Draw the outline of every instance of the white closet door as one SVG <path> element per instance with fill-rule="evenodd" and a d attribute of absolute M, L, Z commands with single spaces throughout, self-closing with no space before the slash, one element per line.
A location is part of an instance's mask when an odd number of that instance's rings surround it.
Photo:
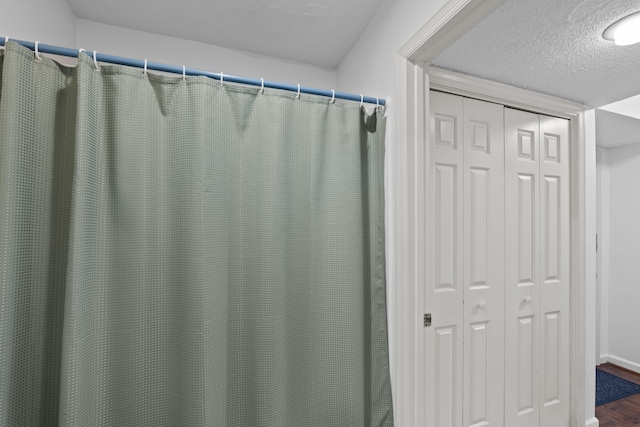
<path fill-rule="evenodd" d="M 505 426 L 538 427 L 540 422 L 539 355 L 540 291 L 541 283 L 540 270 L 540 197 L 539 128 L 538 115 L 511 109 L 505 107 L 505 248 L 506 252 L 505 333 Z"/>
<path fill-rule="evenodd" d="M 569 124 L 567 120 L 528 113 L 506 108 L 505 113 L 505 151 L 506 233 L 505 238 L 506 260 L 506 333 L 505 424 L 524 427 L 551 426 L 568 426 L 570 416 L 569 393 L 569 361 L 570 252 L 569 159 Z"/>
<path fill-rule="evenodd" d="M 432 327 L 425 328 L 426 340 L 425 356 L 427 381 L 425 397 L 426 427 L 514 427 L 567 426 L 569 422 L 569 286 L 570 280 L 569 121 L 506 108 L 495 104 L 432 91 L 430 95 L 431 128 L 430 165 L 430 185 L 428 201 L 429 280 L 425 294 L 427 311 L 432 315 Z"/>
<path fill-rule="evenodd" d="M 426 329 L 427 376 L 434 380 L 427 382 L 426 398 L 433 410 L 426 413 L 427 426 L 439 427 L 460 426 L 503 426 L 504 414 L 504 140 L 503 106 L 436 92 L 430 92 L 431 128 L 431 186 L 429 199 L 430 277 L 427 293 L 427 307 L 432 316 L 432 326 Z"/>
<path fill-rule="evenodd" d="M 463 427 L 503 427 L 504 413 L 504 211 L 504 119 L 502 105 L 464 98 L 464 216 L 464 315 L 463 324 L 464 332 Z"/>
<path fill-rule="evenodd" d="M 458 427 L 462 424 L 463 300 L 464 291 L 463 276 L 463 98 L 431 91 L 430 96 L 430 159 L 430 185 L 428 203 L 428 239 L 430 246 L 428 287 L 425 291 L 427 311 L 432 314 L 432 326 L 425 329 L 426 339 L 425 344 L 426 372 L 425 409 L 426 427 Z"/>
<path fill-rule="evenodd" d="M 541 310 L 540 341 L 540 380 L 541 426 L 568 426 L 570 417 L 569 390 L 569 341 L 570 270 L 569 151 L 569 124 L 568 120 L 544 116 L 540 116 L 540 144 L 541 238 L 542 260 L 540 303 Z"/>

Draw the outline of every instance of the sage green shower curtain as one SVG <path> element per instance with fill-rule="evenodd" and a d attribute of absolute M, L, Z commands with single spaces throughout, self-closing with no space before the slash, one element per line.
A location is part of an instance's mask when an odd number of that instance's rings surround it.
<path fill-rule="evenodd" d="M 226 84 L 203 77 L 145 75 L 140 69 L 103 65 L 97 71 L 90 57 L 81 54 L 77 68 L 67 68 L 48 59 L 38 62 L 31 51 L 10 41 L 0 61 L 0 426 L 157 427 L 373 427 L 393 425 L 387 344 L 383 200 L 384 122 L 380 111 L 370 115 L 353 102 L 329 104 L 328 99 L 309 95 L 295 100 L 295 93 Z"/>

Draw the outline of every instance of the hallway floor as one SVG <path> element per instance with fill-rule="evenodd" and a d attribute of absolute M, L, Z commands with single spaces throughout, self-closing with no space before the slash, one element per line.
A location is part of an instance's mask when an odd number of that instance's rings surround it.
<path fill-rule="evenodd" d="M 627 427 L 640 426 L 640 394 L 636 394 L 625 398 L 596 407 L 595 414 L 600 422 L 600 427 Z M 603 371 L 615 375 L 637 384 L 640 384 L 640 374 L 634 372 L 609 363 L 604 363 L 597 367 Z"/>

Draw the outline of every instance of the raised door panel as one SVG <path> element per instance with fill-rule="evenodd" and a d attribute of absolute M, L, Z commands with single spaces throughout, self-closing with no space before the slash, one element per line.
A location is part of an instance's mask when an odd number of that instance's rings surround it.
<path fill-rule="evenodd" d="M 505 307 L 505 426 L 538 427 L 540 420 L 539 381 L 539 340 L 540 279 L 540 201 L 539 174 L 540 160 L 540 137 L 538 116 L 531 113 L 505 108 Z"/>
<path fill-rule="evenodd" d="M 534 341 L 535 331 L 535 316 L 522 316 L 517 319 L 517 352 L 509 357 L 514 357 L 517 364 L 517 413 L 520 417 L 535 411 L 536 407 L 534 388 L 537 375 L 534 364 L 536 359 L 536 350 Z"/>
<path fill-rule="evenodd" d="M 570 412 L 569 391 L 569 340 L 570 270 L 570 254 L 569 241 L 570 237 L 569 174 L 569 120 L 544 116 L 540 116 L 541 148 L 540 176 L 541 196 L 541 276 L 540 315 L 543 323 L 540 330 L 541 353 L 540 366 L 540 377 L 541 425 L 569 425 Z"/>
<path fill-rule="evenodd" d="M 457 413 L 459 409 L 456 399 L 456 389 L 457 379 L 461 374 L 457 369 L 456 359 L 461 350 L 458 346 L 458 338 L 459 334 L 455 326 L 447 326 L 443 327 L 434 328 L 435 377 L 434 386 L 436 390 L 434 404 L 434 420 L 436 425 L 449 426 L 455 426 L 459 417 Z"/>
<path fill-rule="evenodd" d="M 464 336 L 463 427 L 503 426 L 504 416 L 504 209 L 504 107 L 496 104 L 464 98 L 464 190 L 464 281 Z"/>
<path fill-rule="evenodd" d="M 466 202 L 465 211 L 467 215 L 465 219 L 465 235 L 469 237 L 465 241 L 465 257 L 469 262 L 464 266 L 469 269 L 465 282 L 470 290 L 486 289 L 489 285 L 487 261 L 491 258 L 490 248 L 489 221 L 491 220 L 490 211 L 495 208 L 489 198 L 491 194 L 491 179 L 496 172 L 488 167 L 476 166 L 469 166 L 465 164 L 465 186 Z"/>
<path fill-rule="evenodd" d="M 489 321 L 468 324 L 468 337 L 466 341 L 467 345 L 465 349 L 465 362 L 468 369 L 465 378 L 465 417 L 464 426 L 477 426 L 500 425 L 502 416 L 494 418 L 490 405 L 498 397 L 490 391 L 490 386 L 495 379 L 490 376 L 491 362 L 490 336 Z"/>
<path fill-rule="evenodd" d="M 462 97 L 430 91 L 430 149 L 429 182 L 427 239 L 430 244 L 428 262 L 428 282 L 425 292 L 425 307 L 432 315 L 432 326 L 424 329 L 426 369 L 425 376 L 434 380 L 426 381 L 425 398 L 425 418 L 427 427 L 458 427 L 462 424 L 463 302 L 463 121 L 464 104 Z"/>
<path fill-rule="evenodd" d="M 436 163 L 434 171 L 435 175 L 434 200 L 435 204 L 434 229 L 435 246 L 434 261 L 435 277 L 434 288 L 436 292 L 447 292 L 456 291 L 459 283 L 457 275 L 457 265 L 459 261 L 457 257 L 458 250 L 456 237 L 458 224 L 456 222 L 456 197 L 458 183 L 457 176 L 459 172 L 457 165 Z"/>
<path fill-rule="evenodd" d="M 517 264 L 517 280 L 518 286 L 523 288 L 535 286 L 537 245 L 537 220 L 538 216 L 536 199 L 537 195 L 537 189 L 536 174 L 524 173 L 518 173 L 516 177 L 517 181 L 517 211 L 515 212 L 517 217 L 517 245 L 515 248 L 518 255 Z"/>

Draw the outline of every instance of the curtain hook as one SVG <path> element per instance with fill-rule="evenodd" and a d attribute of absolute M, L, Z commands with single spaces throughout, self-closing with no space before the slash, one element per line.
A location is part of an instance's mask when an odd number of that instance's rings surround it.
<path fill-rule="evenodd" d="M 224 86 L 224 75 L 222 71 L 220 73 L 220 85 L 221 87 Z"/>
<path fill-rule="evenodd" d="M 146 75 L 147 75 L 147 67 L 148 63 L 147 59 L 144 59 L 144 65 L 143 74 Z"/>
<path fill-rule="evenodd" d="M 4 45 L 6 48 L 6 45 L 8 42 L 10 38 L 5 36 Z"/>
<path fill-rule="evenodd" d="M 360 105 L 360 107 L 363 107 L 364 100 L 364 96 L 361 94 L 360 93 L 361 98 Z"/>
<path fill-rule="evenodd" d="M 39 41 L 36 41 L 35 43 L 35 47 L 34 51 L 35 53 L 35 57 L 38 62 L 40 62 L 43 60 L 42 58 L 39 54 Z"/>
<path fill-rule="evenodd" d="M 183 81 L 186 81 L 186 68 L 184 64 L 183 66 L 183 74 L 182 72 L 183 76 Z"/>
<path fill-rule="evenodd" d="M 331 92 L 332 90 L 332 97 L 329 103 L 331 104 L 335 103 L 335 90 L 332 89 Z"/>
<path fill-rule="evenodd" d="M 99 68 L 97 60 L 97 51 L 94 50 L 93 53 L 93 57 L 95 68 L 98 72 L 100 68 Z"/>
<path fill-rule="evenodd" d="M 264 92 L 264 78 L 260 78 L 261 80 L 261 88 L 259 92 L 261 94 L 265 93 Z"/>
<path fill-rule="evenodd" d="M 300 99 L 301 91 L 301 89 L 300 84 L 297 84 L 297 90 L 296 99 Z"/>
<path fill-rule="evenodd" d="M 86 50 L 82 48 L 81 47 L 78 51 L 78 58 L 79 56 L 82 52 L 86 52 Z"/>
<path fill-rule="evenodd" d="M 376 110 L 378 110 L 380 106 L 379 103 L 379 99 L 380 98 L 376 97 Z"/>

